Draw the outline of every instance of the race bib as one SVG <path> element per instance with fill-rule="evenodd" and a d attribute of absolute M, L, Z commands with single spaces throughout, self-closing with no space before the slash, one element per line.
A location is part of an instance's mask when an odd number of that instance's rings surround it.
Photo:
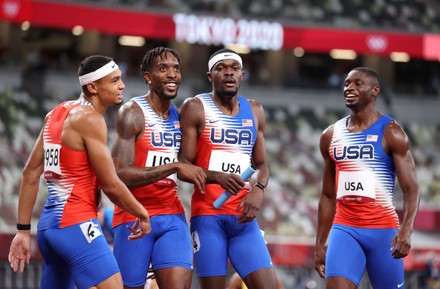
<path fill-rule="evenodd" d="M 337 199 L 341 201 L 354 201 L 363 203 L 364 202 L 371 202 L 375 200 L 375 176 L 374 172 L 350 172 L 340 171 L 338 181 Z"/>
<path fill-rule="evenodd" d="M 177 153 L 169 152 L 148 151 L 146 162 L 146 167 L 151 167 L 163 165 L 170 163 L 176 162 L 177 160 Z M 177 174 L 175 173 L 168 176 L 162 180 L 157 183 L 162 184 L 166 186 L 174 186 L 177 182 Z"/>
<path fill-rule="evenodd" d="M 57 144 L 45 144 L 44 147 L 44 178 L 47 179 L 57 179 L 61 178 L 60 159 L 60 155 L 61 145 Z"/>
<path fill-rule="evenodd" d="M 101 231 L 99 230 L 98 225 L 90 221 L 88 222 L 87 222 L 80 224 L 80 227 L 84 236 L 88 242 L 89 243 L 91 243 L 93 240 L 102 235 Z"/>
<path fill-rule="evenodd" d="M 243 172 L 249 167 L 250 163 L 250 157 L 245 154 L 225 152 L 224 151 L 212 150 L 208 169 L 214 171 L 222 172 L 227 173 L 241 174 Z"/>
<path fill-rule="evenodd" d="M 195 231 L 191 233 L 191 237 L 193 246 L 193 253 L 197 253 L 200 249 L 201 245 L 199 236 L 197 231 Z"/>

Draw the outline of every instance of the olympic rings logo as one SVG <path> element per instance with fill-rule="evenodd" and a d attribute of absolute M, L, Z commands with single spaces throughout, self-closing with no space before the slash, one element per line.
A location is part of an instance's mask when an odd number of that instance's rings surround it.
<path fill-rule="evenodd" d="M 386 36 L 380 35 L 368 35 L 366 38 L 366 43 L 369 49 L 374 52 L 382 52 L 387 49 L 388 45 L 388 40 Z"/>

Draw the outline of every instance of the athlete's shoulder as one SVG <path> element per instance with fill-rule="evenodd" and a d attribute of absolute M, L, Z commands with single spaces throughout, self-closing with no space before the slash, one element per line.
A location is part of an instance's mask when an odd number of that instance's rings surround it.
<path fill-rule="evenodd" d="M 85 130 L 92 131 L 98 130 L 104 127 L 106 128 L 106 123 L 103 114 L 96 111 L 92 106 L 88 105 L 79 105 L 73 108 L 72 108 L 67 117 L 66 121 L 67 119 L 72 127 L 81 131 Z"/>
<path fill-rule="evenodd" d="M 260 101 L 255 99 L 251 99 L 245 98 L 250 104 L 251 106 L 256 107 L 263 107 L 263 105 Z"/>
<path fill-rule="evenodd" d="M 199 94 L 192 97 L 189 97 L 184 100 L 182 106 L 181 105 L 181 110 L 188 109 L 203 109 L 202 98 L 203 98 L 205 94 Z"/>
<path fill-rule="evenodd" d="M 387 148 L 391 148 L 392 151 L 395 147 L 403 146 L 407 147 L 409 144 L 409 138 L 403 127 L 395 120 L 393 118 L 386 126 L 384 130 L 384 137 L 385 143 Z"/>
<path fill-rule="evenodd" d="M 336 124 L 337 123 L 334 123 L 328 126 L 322 131 L 321 135 L 323 136 L 328 135 L 332 135 L 334 131 Z"/>
<path fill-rule="evenodd" d="M 238 98 L 239 102 L 248 102 L 250 106 L 253 110 L 264 110 L 263 105 L 260 101 L 253 99 L 245 97 L 241 95 L 239 95 Z"/>
<path fill-rule="evenodd" d="M 139 97 L 134 97 L 129 100 L 125 103 L 119 108 L 119 111 L 129 110 L 135 108 L 140 108 L 140 104 L 139 103 L 143 102 L 141 101 L 146 99 L 145 98 L 138 96 Z"/>

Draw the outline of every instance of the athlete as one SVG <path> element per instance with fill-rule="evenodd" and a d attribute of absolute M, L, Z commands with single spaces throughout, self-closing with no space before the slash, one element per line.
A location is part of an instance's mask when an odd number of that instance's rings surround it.
<path fill-rule="evenodd" d="M 145 80 L 150 90 L 144 95 L 135 97 L 123 106 L 118 112 L 116 124 L 116 137 L 112 151 L 113 158 L 118 174 L 135 196 L 149 212 L 153 231 L 146 238 L 133 242 L 127 242 L 128 233 L 125 226 L 132 226 L 136 219 L 133 215 L 116 206 L 113 219 L 113 225 L 115 234 L 114 253 L 120 267 L 125 288 L 143 288 L 145 284 L 150 262 L 157 282 L 160 288 L 191 288 L 193 262 L 191 241 L 185 213 L 177 192 L 178 179 L 196 184 L 199 189 L 204 190 L 206 174 L 201 168 L 194 165 L 177 162 L 177 154 L 180 147 L 181 135 L 178 111 L 171 101 L 176 97 L 181 78 L 179 53 L 169 48 L 157 47 L 146 53 L 140 66 Z"/>
<path fill-rule="evenodd" d="M 122 279 L 115 259 L 107 243 L 97 218 L 98 205 L 100 201 L 100 188 L 105 192 L 109 199 L 135 216 L 136 222 L 129 229 L 128 239 L 137 240 L 151 231 L 148 212 L 132 195 L 128 189 L 117 176 L 107 145 L 107 128 L 103 115 L 108 107 L 122 103 L 124 86 L 118 66 L 110 57 L 95 55 L 86 58 L 81 62 L 78 72 L 82 93 L 78 100 L 64 102 L 55 107 L 45 118 L 44 125 L 36 142 L 24 169 L 19 194 L 17 233 L 12 242 L 9 254 L 9 261 L 14 272 L 18 271 L 22 272 L 31 255 L 30 224 L 31 216 L 38 192 L 40 177 L 43 173 L 48 189 L 48 197 L 38 223 L 37 237 L 39 249 L 43 257 L 43 270 L 40 288 L 75 288 L 81 289 L 92 288 L 122 288 Z"/>
<path fill-rule="evenodd" d="M 222 49 L 213 54 L 209 59 L 207 77 L 212 84 L 212 92 L 201 94 L 186 100 L 181 109 L 182 142 L 179 157 L 179 161 L 197 164 L 207 172 L 207 184 L 204 191 L 196 186 L 192 197 L 191 214 L 191 232 L 195 262 L 200 285 L 202 289 L 225 289 L 228 259 L 250 289 L 276 289 L 275 274 L 269 253 L 256 219 L 268 181 L 269 175 L 266 159 L 265 142 L 264 138 L 265 120 L 263 107 L 258 101 L 249 100 L 237 94 L 244 74 L 241 57 L 234 50 Z M 249 189 L 239 175 L 251 165 L 257 169 L 253 177 L 257 183 Z M 234 195 L 218 210 L 212 203 L 226 190 Z"/>
<path fill-rule="evenodd" d="M 408 137 L 400 125 L 391 117 L 381 113 L 375 108 L 376 100 L 380 92 L 379 78 L 375 71 L 366 67 L 359 67 L 350 71 L 344 82 L 345 105 L 350 109 L 350 114 L 324 130 L 320 142 L 320 148 L 324 161 L 322 191 L 319 203 L 315 256 L 315 268 L 321 277 L 326 277 L 326 289 L 357 288 L 366 269 L 373 288 L 388 289 L 396 289 L 403 288 L 404 280 L 403 258 L 407 256 L 411 247 L 411 234 L 418 209 L 419 197 L 418 185 L 416 180 L 414 160 L 410 151 Z M 393 194 L 396 174 L 404 197 L 403 218 L 400 224 L 393 203 Z M 329 233 L 328 248 L 325 248 Z"/>

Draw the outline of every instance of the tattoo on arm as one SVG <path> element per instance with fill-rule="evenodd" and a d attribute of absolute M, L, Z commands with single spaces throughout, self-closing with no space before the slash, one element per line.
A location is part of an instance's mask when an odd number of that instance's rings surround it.
<path fill-rule="evenodd" d="M 166 177 L 172 173 L 173 172 L 171 172 L 167 170 L 158 170 L 158 169 L 154 167 L 150 167 L 142 170 L 137 170 L 134 175 L 134 177 L 129 180 L 127 184 L 130 187 L 137 187 L 149 185 L 154 183 Z"/>

